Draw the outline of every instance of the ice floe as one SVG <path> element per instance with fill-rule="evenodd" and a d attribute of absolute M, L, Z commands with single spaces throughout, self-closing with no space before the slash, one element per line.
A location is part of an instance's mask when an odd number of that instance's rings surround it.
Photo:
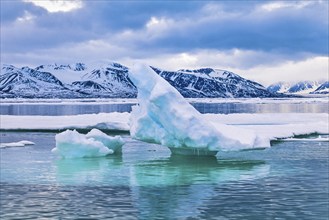
<path fill-rule="evenodd" d="M 75 130 L 67 130 L 56 135 L 55 139 L 56 141 L 56 147 L 52 149 L 52 152 L 58 155 L 63 158 L 73 158 L 92 157 L 96 157 L 105 156 L 110 154 L 114 154 L 115 150 L 120 150 L 124 143 L 120 136 L 112 137 L 108 136 L 97 129 L 93 129 L 91 132 L 86 135 L 80 133 Z"/>
<path fill-rule="evenodd" d="M 217 124 L 226 124 L 249 129 L 254 131 L 260 136 L 264 135 L 265 136 L 272 139 L 293 137 L 293 136 L 313 133 L 328 134 L 329 132 L 329 115 L 325 113 L 278 113 L 256 114 L 242 113 L 240 114 L 202 114 L 203 118 L 214 126 Z M 1 130 L 41 130 L 50 130 L 55 131 L 69 129 L 82 129 L 86 130 L 94 128 L 111 131 L 112 130 L 129 131 L 129 113 L 109 113 L 89 114 L 70 116 L 23 116 L 1 115 L 0 126 Z"/>
<path fill-rule="evenodd" d="M 77 129 L 88 129 L 97 128 L 103 130 L 117 130 L 128 131 L 129 127 L 128 123 L 130 114 L 126 112 L 122 113 L 114 112 L 112 113 L 86 114 L 81 115 L 59 116 L 23 116 L 5 115 L 1 115 L 0 126 L 1 130 L 54 130 Z"/>
<path fill-rule="evenodd" d="M 240 127 L 247 129 L 252 130 L 258 135 L 263 142 L 264 145 L 270 145 L 270 141 L 285 138 L 293 137 L 297 135 L 305 135 L 314 133 L 325 134 L 329 134 L 329 115 L 324 113 L 297 113 L 275 114 L 233 114 L 229 115 L 215 114 L 208 114 L 202 115 L 215 126 L 221 126 L 221 123 L 223 123 Z"/>
<path fill-rule="evenodd" d="M 17 142 L 4 143 L 0 143 L 0 148 L 4 148 L 17 147 L 24 147 L 28 145 L 34 145 L 35 143 L 30 141 L 24 140 Z"/>
<path fill-rule="evenodd" d="M 282 141 L 291 141 L 295 142 L 297 141 L 306 142 L 329 142 L 329 137 L 324 137 L 318 136 L 320 137 L 312 138 L 287 138 Z"/>

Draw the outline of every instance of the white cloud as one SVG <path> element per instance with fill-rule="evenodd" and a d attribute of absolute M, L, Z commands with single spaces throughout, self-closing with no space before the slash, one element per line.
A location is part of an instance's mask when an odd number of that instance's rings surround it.
<path fill-rule="evenodd" d="M 62 12 L 67 12 L 78 9 L 83 7 L 83 4 L 81 0 L 23 0 L 24 2 L 28 2 L 32 3 L 37 6 L 41 7 L 45 9 L 49 12 L 51 13 Z"/>
<path fill-rule="evenodd" d="M 253 21 L 254 14 L 260 20 L 267 18 L 268 12 L 286 8 L 302 8 L 312 3 L 300 1 L 301 2 L 273 2 L 262 5 L 263 9 L 260 14 L 260 7 L 246 13 L 238 11 L 228 12 L 223 9 L 220 4 L 210 3 L 200 8 L 200 13 L 178 18 L 155 14 L 140 27 L 136 29 L 127 27 L 117 32 L 111 30 L 100 34 L 96 33 L 88 39 L 84 38 L 79 42 L 67 44 L 67 41 L 55 45 L 49 45 L 46 40 L 47 49 L 34 48 L 21 52 L 1 53 L 1 61 L 20 66 L 25 65 L 37 65 L 56 62 L 70 63 L 78 61 L 87 62 L 106 59 L 119 62 L 130 67 L 137 62 L 142 62 L 168 70 L 175 70 L 183 68 L 191 69 L 196 68 L 209 67 L 229 70 L 249 79 L 258 81 L 266 85 L 278 81 L 289 81 L 328 78 L 328 57 L 314 56 L 310 51 L 308 55 L 299 51 L 291 53 L 287 52 L 276 53 L 271 50 L 239 49 L 220 49 L 233 47 L 208 46 L 207 42 L 222 42 L 223 46 L 233 38 L 241 32 L 229 32 L 239 24 L 238 29 L 243 28 L 243 21 Z M 82 1 L 45 1 L 25 0 L 46 9 L 50 12 L 71 11 L 82 7 Z M 7 38 L 16 44 L 15 36 L 22 33 L 23 27 L 27 27 L 26 22 L 34 19 L 33 15 L 27 12 L 17 20 L 21 26 L 17 25 L 17 33 L 11 30 L 16 27 L 11 25 L 2 29 L 2 33 L 9 33 Z M 36 37 L 35 33 L 42 33 L 42 36 L 57 36 L 47 30 L 46 26 L 37 27 L 38 22 L 29 22 L 31 28 L 24 31 L 32 40 Z M 196 36 L 203 36 L 202 32 L 211 31 L 211 35 L 193 39 Z M 249 36 L 251 45 L 259 42 Z M 206 48 L 202 45 L 199 41 L 205 41 Z M 103 39 L 95 39 L 99 35 Z M 314 42 L 314 46 L 321 45 Z"/>
<path fill-rule="evenodd" d="M 273 11 L 286 8 L 301 9 L 309 5 L 314 3 L 314 1 L 305 0 L 303 1 L 295 2 L 279 1 L 267 3 L 260 6 L 261 9 L 268 11 Z"/>
<path fill-rule="evenodd" d="M 281 54 L 267 53 L 263 51 L 243 50 L 235 49 L 223 51 L 215 50 L 195 50 L 191 52 L 165 53 L 161 54 L 137 51 L 133 50 L 128 44 L 122 46 L 114 44 L 109 41 L 108 40 L 92 40 L 79 43 L 66 44 L 60 47 L 44 50 L 30 51 L 26 53 L 1 53 L 1 59 L 3 62 L 21 66 L 27 65 L 32 66 L 56 62 L 60 63 L 85 62 L 104 60 L 108 60 L 115 61 L 127 66 L 131 66 L 137 63 L 141 62 L 167 70 L 192 69 L 207 67 L 222 69 L 232 71 L 248 79 L 254 80 L 261 83 L 266 86 L 275 82 L 280 81 L 319 80 L 324 79 L 328 80 L 328 68 L 329 58 L 325 56 L 318 56 L 307 54 L 292 60 L 288 55 L 284 56 Z M 16 63 L 9 62 L 16 59 Z"/>
<path fill-rule="evenodd" d="M 257 81 L 266 86 L 279 81 L 324 80 L 329 80 L 328 71 L 329 57 L 321 56 L 316 56 L 309 58 L 303 58 L 297 62 L 287 58 L 279 61 L 274 54 L 257 51 L 240 50 L 236 49 L 226 51 L 208 50 L 201 50 L 192 52 L 176 53 L 171 53 L 155 55 L 151 55 L 147 53 L 143 54 L 134 51 L 129 48 L 115 45 L 103 40 L 92 40 L 76 44 L 68 44 L 64 46 L 46 50 L 31 51 L 27 53 L 17 54 L 1 54 L 1 60 L 6 63 L 11 60 L 16 60 L 16 63 L 9 63 L 19 66 L 23 66 L 27 65 L 32 66 L 57 62 L 58 63 L 89 62 L 106 60 L 118 62 L 129 67 L 137 63 L 144 63 L 167 70 L 190 69 L 195 69 L 205 67 L 217 68 L 232 71 L 248 79 Z M 254 60 L 262 60 L 261 65 L 256 65 Z M 248 66 L 248 62 L 255 63 Z"/>
<path fill-rule="evenodd" d="M 121 48 L 103 40 L 91 40 L 78 43 L 72 43 L 66 44 L 56 47 L 49 49 L 42 49 L 27 51 L 23 53 L 1 53 L 1 63 L 12 64 L 18 67 L 27 66 L 35 67 L 42 64 L 61 63 L 68 64 L 66 63 L 83 62 L 87 63 L 91 62 L 95 62 L 105 60 L 118 61 L 117 57 L 123 57 L 127 52 L 127 48 Z M 14 60 L 16 62 L 11 62 Z"/>
<path fill-rule="evenodd" d="M 16 20 L 16 22 L 23 23 L 29 22 L 33 20 L 34 18 L 35 20 L 35 16 L 29 12 L 28 11 L 24 11 L 24 15 L 22 17 L 18 17 Z"/>
<path fill-rule="evenodd" d="M 283 81 L 292 82 L 308 80 L 329 80 L 329 57 L 319 56 L 296 62 L 287 61 L 277 65 L 257 67 L 245 70 L 233 69 L 235 72 L 242 71 L 244 76 L 262 83 L 265 85 L 268 85 L 274 82 Z"/>
<path fill-rule="evenodd" d="M 140 37 L 146 39 L 150 40 L 151 39 L 160 36 L 167 31 L 168 31 L 172 28 L 175 23 L 176 22 L 172 19 L 170 19 L 163 17 L 160 18 L 156 17 L 151 17 L 149 21 L 145 24 L 145 27 L 146 31 L 142 30 L 137 31 L 140 33 L 134 33 L 134 36 L 138 36 L 135 34 L 139 34 Z"/>
<path fill-rule="evenodd" d="M 212 2 L 204 5 L 200 10 L 200 14 L 202 14 L 202 19 L 200 20 L 206 21 L 210 19 L 222 20 L 226 20 L 240 17 L 243 15 L 243 11 L 226 11 L 221 3 L 221 2 Z M 192 22 L 194 21 L 195 23 L 195 17 L 192 17 Z"/>
<path fill-rule="evenodd" d="M 157 55 L 143 54 L 145 55 L 137 57 L 131 54 L 131 59 L 146 59 L 148 63 L 164 68 L 171 70 L 176 70 L 182 68 L 195 68 L 210 67 L 224 69 L 239 69 L 243 70 L 247 69 L 254 68 L 259 65 L 268 66 L 277 65 L 287 60 L 282 54 L 266 53 L 262 51 L 243 50 L 235 49 L 223 51 L 215 50 L 196 50 L 188 52 L 188 51 L 180 53 L 168 53 Z M 262 62 L 258 61 L 262 60 Z"/>
<path fill-rule="evenodd" d="M 128 66 L 130 66 L 140 62 L 167 70 L 190 69 L 195 69 L 204 67 L 208 67 L 227 70 L 234 72 L 245 78 L 259 82 L 266 86 L 279 81 L 295 82 L 305 80 L 329 80 L 328 69 L 329 57 L 318 56 L 299 61 L 283 60 L 272 63 L 264 62 L 263 65 L 249 67 L 244 65 L 239 65 L 239 63 L 247 62 L 250 59 L 258 59 L 269 60 L 275 56 L 273 55 L 255 51 L 243 51 L 235 49 L 231 51 L 207 51 L 203 50 L 192 53 L 165 54 L 157 56 L 145 58 L 137 58 L 127 57 L 119 59 L 120 62 Z"/>
<path fill-rule="evenodd" d="M 160 20 L 159 19 L 155 17 L 151 17 L 151 19 L 146 23 L 146 27 L 148 28 L 152 28 L 151 27 L 159 24 L 160 22 Z"/>

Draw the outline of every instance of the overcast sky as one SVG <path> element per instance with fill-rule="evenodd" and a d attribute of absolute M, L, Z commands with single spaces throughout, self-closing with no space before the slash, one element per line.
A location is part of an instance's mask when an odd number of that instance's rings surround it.
<path fill-rule="evenodd" d="M 287 81 L 328 79 L 328 24 L 328 0 L 278 1 L 171 1 L 112 1 L 90 0 L 86 1 L 10 0 L 1 0 L 1 64 L 12 64 L 19 67 L 28 65 L 32 67 L 42 64 L 105 61 L 115 61 L 129 67 L 135 63 L 142 62 L 164 69 L 171 70 L 190 68 L 210 67 L 229 70 L 249 79 L 255 80 L 266 85 L 279 81 Z"/>

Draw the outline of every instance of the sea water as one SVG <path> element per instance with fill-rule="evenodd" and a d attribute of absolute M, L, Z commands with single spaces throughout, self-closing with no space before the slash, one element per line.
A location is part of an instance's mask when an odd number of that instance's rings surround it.
<path fill-rule="evenodd" d="M 42 102 L 30 103 L 17 103 L 5 102 L 0 105 L 0 114 L 5 115 L 48 115 L 52 116 L 65 115 L 90 114 L 97 113 L 122 112 L 131 112 L 132 106 L 137 104 L 135 103 L 107 103 L 95 101 L 91 102 L 82 102 L 78 103 L 70 102 L 64 103 L 66 102 L 53 103 L 51 104 Z M 200 112 L 205 113 L 223 114 L 242 113 L 328 113 L 328 103 L 323 101 L 319 102 L 299 102 L 293 103 L 279 102 L 259 103 L 237 102 L 221 103 L 197 102 L 190 103 Z"/>
<path fill-rule="evenodd" d="M 272 148 L 262 151 L 255 151 L 220 153 L 216 157 L 202 158 L 173 156 L 167 148 L 157 145 L 143 143 L 132 139 L 128 136 L 123 136 L 126 142 L 122 155 L 113 155 L 97 158 L 65 159 L 56 158 L 50 151 L 55 145 L 54 133 L 16 132 L 1 132 L 1 139 L 7 142 L 27 139 L 33 141 L 35 145 L 17 148 L 1 149 L 1 166 L 0 211 L 2 219 L 34 219 L 41 218 L 52 219 L 70 218 L 107 219 L 111 218 L 124 219 L 237 219 L 328 219 L 328 142 L 277 142 Z"/>
<path fill-rule="evenodd" d="M 329 213 L 329 171 L 329 142 L 305 141 L 289 141 L 275 142 L 271 148 L 260 151 L 249 151 L 220 153 L 215 157 L 202 158 L 173 156 L 166 147 L 133 140 L 126 134 L 121 134 L 125 141 L 122 154 L 96 158 L 66 159 L 57 158 L 51 151 L 55 144 L 55 133 L 43 132 L 0 132 L 1 142 L 14 142 L 24 140 L 34 141 L 35 145 L 23 147 L 0 149 L 0 219 L 168 219 L 329 219 Z"/>

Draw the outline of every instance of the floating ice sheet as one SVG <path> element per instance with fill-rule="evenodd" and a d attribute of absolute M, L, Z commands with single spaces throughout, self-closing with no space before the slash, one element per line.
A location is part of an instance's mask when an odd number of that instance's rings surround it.
<path fill-rule="evenodd" d="M 81 115 L 61 116 L 23 116 L 5 115 L 1 115 L 0 128 L 6 130 L 40 130 L 79 129 L 90 129 L 95 128 L 105 130 L 117 130 L 128 131 L 129 127 L 128 123 L 130 114 L 126 112 L 122 113 L 114 112 L 112 113 L 86 114 Z"/>
<path fill-rule="evenodd" d="M 202 114 L 202 118 L 215 126 L 225 124 L 252 130 L 258 134 L 256 135 L 272 140 L 279 138 L 285 138 L 292 137 L 296 135 L 302 135 L 314 133 L 327 134 L 329 133 L 329 115 L 325 113 L 276 113 L 256 114 L 242 113 L 240 114 Z M 87 114 L 70 116 L 23 116 L 1 115 L 0 126 L 1 130 L 41 130 L 50 130 L 57 131 L 61 129 L 87 129 L 96 128 L 109 131 L 114 130 L 129 131 L 129 113 L 119 113 L 115 112 L 111 113 Z"/>
<path fill-rule="evenodd" d="M 0 148 L 4 148 L 17 147 L 24 147 L 28 145 L 34 145 L 35 143 L 30 141 L 24 140 L 17 142 L 4 143 L 0 143 Z"/>

